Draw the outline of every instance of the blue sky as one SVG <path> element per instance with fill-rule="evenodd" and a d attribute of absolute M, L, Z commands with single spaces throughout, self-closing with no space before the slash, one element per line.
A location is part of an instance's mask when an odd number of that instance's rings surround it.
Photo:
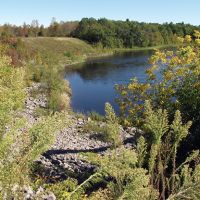
<path fill-rule="evenodd" d="M 0 24 L 8 23 L 20 25 L 24 22 L 29 23 L 34 19 L 38 19 L 41 24 L 48 25 L 51 21 L 52 17 L 55 17 L 57 21 L 79 20 L 84 17 L 89 17 L 100 18 L 105 17 L 111 19 L 120 19 L 124 20 L 128 18 L 131 20 L 149 22 L 157 22 L 161 23 L 166 22 L 181 22 L 190 23 L 196 25 L 200 25 L 200 0 L 1 0 L 0 5 Z"/>

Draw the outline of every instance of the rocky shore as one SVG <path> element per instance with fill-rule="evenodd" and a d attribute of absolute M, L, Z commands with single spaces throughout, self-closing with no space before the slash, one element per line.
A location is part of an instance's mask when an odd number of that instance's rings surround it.
<path fill-rule="evenodd" d="M 37 163 L 42 167 L 43 171 L 41 175 L 50 181 L 63 180 L 67 178 L 69 174 L 77 178 L 82 179 L 93 171 L 96 167 L 81 159 L 80 153 L 93 152 L 102 154 L 109 150 L 110 144 L 106 142 L 101 141 L 93 137 L 96 132 L 92 132 L 85 133 L 84 125 L 88 123 L 88 119 L 83 119 L 72 117 L 73 122 L 71 126 L 61 131 L 57 136 L 56 141 L 52 148 L 41 156 Z M 126 130 L 121 129 L 121 135 L 123 138 L 123 142 L 126 148 L 133 148 L 134 144 L 134 136 L 136 129 L 132 129 Z"/>
<path fill-rule="evenodd" d="M 49 182 L 53 182 L 63 180 L 70 176 L 76 178 L 81 182 L 85 178 L 95 170 L 95 166 L 83 160 L 79 154 L 89 152 L 94 152 L 99 154 L 103 154 L 109 151 L 111 144 L 101 141 L 94 136 L 97 132 L 92 131 L 86 132 L 84 126 L 92 119 L 85 117 L 80 118 L 72 114 L 70 117 L 72 122 L 70 126 L 65 128 L 61 131 L 58 132 L 55 142 L 49 150 L 42 155 L 39 159 L 35 161 L 38 166 L 37 168 L 38 170 L 34 172 Z M 27 92 L 28 96 L 25 102 L 25 109 L 23 112 L 23 114 L 27 119 L 30 125 L 34 124 L 38 119 L 34 113 L 37 108 L 45 108 L 47 104 L 47 100 L 44 94 L 40 94 L 35 97 L 31 97 L 32 90 L 40 90 L 40 83 L 31 85 L 31 87 L 27 88 Z M 135 134 L 139 131 L 135 128 L 129 128 L 125 130 L 120 126 L 120 133 L 123 143 L 126 148 L 134 148 L 134 140 Z M 44 199 L 51 199 L 55 199 L 53 193 L 48 198 L 48 194 Z M 31 192 L 36 195 L 37 192 Z M 30 197 L 25 199 L 31 199 Z"/>

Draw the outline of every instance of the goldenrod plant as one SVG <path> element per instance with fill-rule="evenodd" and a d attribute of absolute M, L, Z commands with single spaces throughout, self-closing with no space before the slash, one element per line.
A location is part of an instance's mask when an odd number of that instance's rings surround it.
<path fill-rule="evenodd" d="M 42 153 L 46 151 L 53 142 L 56 132 L 69 124 L 69 120 L 66 113 L 62 112 L 49 115 L 49 116 L 40 118 L 32 127 L 19 111 L 23 108 L 26 95 L 25 92 L 24 69 L 20 68 L 15 68 L 11 65 L 10 58 L 4 55 L 3 54 L 3 46 L 1 46 L 0 63 L 0 199 L 23 199 L 23 187 L 31 184 L 32 182 L 30 177 L 32 165 L 35 159 L 37 159 Z"/>
<path fill-rule="evenodd" d="M 127 85 L 117 85 L 116 88 L 120 95 L 118 101 L 123 119 L 126 125 L 134 124 L 135 125 L 142 125 L 141 117 L 143 113 L 144 103 L 145 100 L 151 100 L 153 106 L 157 108 L 167 109 L 169 114 L 173 115 L 175 110 L 178 109 L 182 112 L 183 116 L 187 120 L 193 120 L 193 126 L 198 124 L 199 120 L 199 102 L 200 87 L 199 83 L 200 77 L 200 46 L 199 41 L 200 35 L 200 31 L 195 31 L 193 36 L 187 35 L 183 38 L 178 37 L 179 45 L 176 49 L 166 50 L 156 50 L 152 57 L 149 59 L 151 66 L 146 72 L 147 78 L 144 83 L 140 83 L 136 78 L 132 78 Z"/>

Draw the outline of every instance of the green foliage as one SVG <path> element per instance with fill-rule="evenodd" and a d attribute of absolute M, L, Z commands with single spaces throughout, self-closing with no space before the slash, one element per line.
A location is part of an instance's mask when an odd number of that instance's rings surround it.
<path fill-rule="evenodd" d="M 47 96 L 48 100 L 48 106 L 49 110 L 54 112 L 69 109 L 70 105 L 69 106 L 70 102 L 69 96 L 71 95 L 71 92 L 68 81 L 64 79 L 62 75 L 61 75 L 63 71 L 63 67 L 61 67 L 56 63 L 56 59 L 55 59 L 49 55 L 45 58 L 42 58 L 43 57 L 38 54 L 34 61 L 28 65 L 27 64 L 26 71 L 26 79 L 28 83 L 32 81 L 39 82 L 42 84 L 43 88 L 43 92 L 45 92 Z"/>
<path fill-rule="evenodd" d="M 91 194 L 87 199 L 90 200 L 113 200 L 112 195 L 108 188 L 105 189 L 101 188 L 99 190 Z"/>
<path fill-rule="evenodd" d="M 105 105 L 105 109 L 106 117 L 105 115 L 106 121 L 106 133 L 108 140 L 112 142 L 114 148 L 115 148 L 121 144 L 120 131 L 119 123 L 118 122 L 118 118 L 116 116 L 114 111 L 112 107 L 109 103 L 106 103 Z"/>
<path fill-rule="evenodd" d="M 22 108 L 23 104 L 23 100 L 25 99 L 25 95 L 23 91 L 24 85 L 23 79 L 24 73 L 25 72 L 21 69 L 13 69 L 11 66 L 11 59 L 3 54 L 0 54 L 0 99 L 1 103 L 0 110 L 0 138 L 4 132 L 3 129 L 8 121 L 10 120 L 13 114 L 12 111 Z M 3 51 L 3 46 L 0 46 L 1 51 Z"/>
<path fill-rule="evenodd" d="M 29 185 L 31 181 L 29 177 L 33 161 L 38 158 L 41 154 L 47 150 L 54 140 L 55 132 L 70 124 L 66 113 L 58 113 L 41 118 L 37 123 L 30 127 L 29 123 L 18 113 L 24 104 L 25 94 L 24 70 L 20 68 L 15 68 L 8 62 L 9 58 L 1 55 L 0 60 L 1 65 L 0 70 L 0 105 L 1 103 L 0 112 L 1 123 L 0 130 L 0 198 L 4 198 L 9 199 L 14 197 L 18 199 L 22 199 L 22 187 L 25 185 Z"/>
<path fill-rule="evenodd" d="M 6 24 L 0 27 L 0 35 L 3 40 L 7 40 L 7 38 L 14 37 L 34 37 L 40 39 L 39 37 L 66 37 L 73 36 L 79 38 L 96 45 L 105 47 L 110 48 L 132 48 L 136 46 L 142 47 L 162 45 L 165 44 L 174 44 L 176 36 L 182 37 L 186 35 L 191 35 L 195 30 L 199 30 L 199 26 L 193 26 L 189 24 L 179 23 L 176 24 L 170 23 L 159 24 L 155 23 L 141 23 L 134 21 L 127 20 L 123 21 L 117 20 L 119 21 L 110 20 L 103 18 L 97 20 L 93 18 L 83 18 L 79 23 L 78 21 L 58 22 L 53 18 L 51 23 L 48 27 L 44 27 L 44 25 L 39 25 L 39 21 L 33 19 L 30 25 L 25 23 L 21 26 L 12 25 Z"/>
<path fill-rule="evenodd" d="M 85 61 L 86 58 L 92 56 L 97 56 L 100 54 L 106 53 L 107 51 L 108 50 L 104 50 L 100 47 L 95 47 L 95 48 L 91 45 L 79 39 L 62 37 L 61 38 L 57 37 L 42 37 L 37 38 L 22 38 L 22 40 L 24 44 L 24 48 L 30 55 L 34 54 L 35 55 L 39 54 L 42 58 L 42 60 L 47 62 L 50 56 L 51 60 L 55 60 L 57 62 L 54 62 L 55 66 L 59 65 L 60 66 L 67 66 L 66 69 L 70 69 L 72 68 L 71 64 Z"/>
<path fill-rule="evenodd" d="M 91 134 L 91 138 L 106 142 L 108 142 L 107 134 L 105 133 L 107 133 L 106 124 L 101 124 L 102 122 L 91 120 L 93 121 L 89 121 L 85 124 L 84 124 L 83 128 L 83 132 L 85 133 L 89 133 Z"/>
<path fill-rule="evenodd" d="M 73 179 L 69 178 L 67 180 L 53 184 L 48 184 L 44 186 L 45 188 L 46 189 L 54 193 L 57 199 L 62 200 L 66 200 L 69 196 L 69 195 L 72 191 L 76 189 L 77 185 L 77 181 Z M 73 196 L 73 200 L 76 200 L 80 199 L 83 192 L 84 191 L 80 190 L 75 194 Z"/>
<path fill-rule="evenodd" d="M 168 122 L 167 113 L 165 109 L 164 111 L 160 109 L 157 111 L 156 112 L 152 110 L 150 103 L 147 100 L 145 103 L 145 114 L 144 127 L 147 131 L 151 133 L 152 142 L 151 151 L 150 149 L 149 167 L 149 171 L 152 175 L 154 173 L 155 161 L 157 157 L 160 150 L 161 140 L 163 136 L 163 135 L 167 133 L 169 129 Z"/>
<path fill-rule="evenodd" d="M 98 121 L 105 121 L 105 117 L 102 115 L 101 115 L 98 113 L 94 111 L 90 111 L 92 112 L 87 113 L 87 115 L 90 119 L 91 117 L 91 120 Z"/>
<path fill-rule="evenodd" d="M 170 195 L 168 199 L 166 200 L 185 200 L 187 199 L 198 200 L 200 197 L 199 193 L 200 189 L 200 167 L 198 164 L 195 168 L 195 169 L 190 168 L 189 165 L 185 165 L 182 170 L 181 173 L 182 185 L 178 190 L 176 193 Z"/>
<path fill-rule="evenodd" d="M 73 194 L 77 192 L 81 188 L 83 189 L 87 187 L 89 182 L 91 186 L 98 181 L 100 182 L 104 180 L 107 184 L 107 187 L 104 189 L 101 188 L 90 195 L 87 199 L 125 199 L 156 199 L 157 193 L 149 184 L 150 180 L 146 170 L 137 166 L 142 166 L 146 153 L 146 145 L 144 139 L 145 138 L 141 138 L 137 150 L 140 151 L 138 155 L 135 151 L 122 148 L 117 148 L 121 141 L 119 134 L 119 129 L 118 120 L 115 114 L 113 109 L 109 103 L 106 103 L 105 109 L 106 115 L 106 127 L 107 133 L 115 148 L 115 149 L 109 152 L 103 156 L 97 155 L 93 153 L 84 154 L 83 158 L 88 160 L 94 164 L 99 166 L 97 172 L 93 174 L 73 191 Z"/>
<path fill-rule="evenodd" d="M 21 39 L 16 37 L 17 36 L 11 36 L 10 34 L 6 34 L 2 36 L 0 36 L 0 43 L 4 45 L 4 48 L 6 45 L 6 48 L 4 54 L 8 56 L 11 60 L 11 63 L 16 66 L 22 66 L 23 64 L 23 60 L 28 60 L 26 59 L 31 58 L 31 53 L 25 48 L 24 44 Z"/>
<path fill-rule="evenodd" d="M 137 142 L 136 151 L 137 149 L 138 159 L 138 166 L 140 167 L 144 166 L 147 153 L 147 145 L 144 137 L 142 136 L 140 136 Z"/>
<path fill-rule="evenodd" d="M 182 178 L 182 171 L 187 165 L 196 159 L 199 155 L 199 151 L 194 152 L 182 163 L 177 167 L 177 159 L 176 161 L 177 154 L 177 150 L 182 140 L 186 138 L 189 132 L 189 128 L 191 127 L 191 122 L 184 124 L 182 123 L 180 111 L 175 111 L 174 119 L 171 125 L 169 125 L 168 115 L 166 111 L 159 109 L 154 111 L 148 101 L 146 101 L 145 106 L 144 117 L 145 115 L 144 124 L 144 128 L 148 134 L 147 139 L 147 145 L 150 150 L 147 155 L 149 156 L 148 167 L 149 172 L 151 175 L 151 184 L 160 192 L 160 196 L 163 200 L 170 194 L 176 194 L 185 184 Z M 190 179 L 190 183 L 191 187 L 192 187 L 199 183 L 193 179 Z M 194 171 L 190 168 L 190 173 L 187 174 L 191 176 Z M 139 141 L 139 146 L 142 141 Z M 195 195 L 196 192 L 191 194 Z M 195 167 L 199 166 L 197 164 Z"/>
<path fill-rule="evenodd" d="M 99 169 L 98 173 L 102 174 L 104 178 L 105 177 L 112 177 L 111 181 L 108 185 L 108 190 L 106 193 L 110 199 L 135 199 L 133 200 L 140 199 L 156 199 L 156 192 L 149 185 L 149 177 L 146 170 L 141 168 L 137 168 L 137 154 L 131 150 L 122 149 L 116 154 L 115 150 L 108 155 L 103 156 L 105 157 L 97 156 L 94 154 L 88 154 L 87 160 L 88 159 L 93 163 L 99 165 Z"/>
<path fill-rule="evenodd" d="M 135 200 L 140 199 L 160 199 L 164 200 L 181 199 L 198 199 L 200 190 L 199 168 L 199 151 L 194 151 L 182 162 L 177 162 L 177 150 L 181 142 L 187 137 L 191 122 L 184 124 L 181 117 L 180 111 L 176 111 L 171 126 L 168 118 L 168 114 L 166 110 L 158 109 L 153 110 L 149 101 L 145 101 L 144 118 L 144 129 L 146 133 L 138 139 L 136 150 L 126 149 L 123 147 L 113 149 L 115 150 L 110 150 L 103 155 L 99 155 L 92 153 L 83 154 L 82 158 L 97 166 L 96 172 L 70 192 L 66 198 L 73 199 L 73 195 L 83 194 L 79 198 L 84 198 L 84 193 L 88 190 L 92 193 L 87 196 L 86 199 L 121 199 L 131 199 Z M 118 123 L 118 120 L 110 104 L 106 104 L 106 117 L 107 125 Z M 104 187 L 94 188 L 96 183 L 101 183 L 104 182 Z M 111 132 L 111 137 L 114 142 L 115 139 L 115 132 Z"/>
<path fill-rule="evenodd" d="M 69 36 L 72 31 L 77 28 L 78 23 L 77 21 L 59 22 L 58 22 L 53 18 L 51 23 L 48 27 L 44 27 L 44 25 L 39 25 L 39 24 L 38 20 L 32 20 L 31 24 L 28 24 L 24 23 L 23 25 L 19 26 L 7 24 L 5 24 L 2 26 L 0 26 L 1 30 L 0 28 L 1 32 L 0 33 L 2 37 L 10 36 L 25 37 L 41 37 L 48 36 L 53 37 L 57 36 L 62 37 Z"/>
<path fill-rule="evenodd" d="M 177 157 L 182 144 L 188 137 L 190 128 L 192 134 L 200 132 L 199 120 L 200 112 L 199 108 L 200 80 L 200 55 L 199 51 L 200 39 L 200 33 L 196 31 L 193 37 L 189 36 L 194 28 L 188 25 L 180 24 L 166 24 L 162 25 L 131 22 L 112 21 L 104 19 L 97 20 L 91 19 L 83 19 L 78 26 L 74 35 L 103 47 L 117 47 L 150 46 L 162 44 L 168 44 L 174 41 L 175 34 L 182 36 L 187 35 L 183 38 L 179 38 L 181 45 L 176 51 L 156 51 L 150 60 L 152 67 L 147 70 L 147 83 L 140 83 L 134 78 L 128 85 L 116 87 L 121 95 L 119 103 L 125 125 L 135 124 L 143 128 L 146 133 L 137 140 L 136 150 L 124 149 L 121 144 L 119 120 L 110 104 L 106 103 L 105 107 L 106 117 L 102 118 L 96 114 L 91 114 L 92 121 L 85 126 L 86 130 L 100 134 L 102 139 L 110 142 L 114 148 L 103 155 L 88 154 L 83 157 L 97 166 L 97 171 L 80 184 L 71 179 L 57 183 L 44 186 L 49 190 L 54 192 L 58 199 L 133 199 L 156 199 L 181 200 L 192 199 L 196 200 L 200 198 L 200 177 L 199 150 L 192 151 L 185 159 Z M 27 68 L 26 78 L 27 82 L 34 81 L 41 82 L 48 95 L 48 107 L 53 113 L 40 117 L 39 121 L 30 127 L 26 120 L 18 114 L 23 105 L 25 95 L 24 91 L 25 85 L 24 70 L 20 68 L 13 68 L 12 63 L 22 58 L 29 57 L 22 43 L 11 38 L 9 34 L 3 34 L 2 41 L 9 44 L 0 46 L 0 173 L 0 198 L 8 199 L 13 198 L 22 199 L 22 186 L 31 184 L 30 176 L 34 161 L 40 155 L 47 150 L 54 140 L 56 131 L 69 125 L 68 115 L 64 112 L 56 113 L 66 108 L 66 94 L 70 93 L 69 86 L 60 75 L 63 69 L 57 65 L 60 58 L 73 59 L 81 54 L 77 48 L 80 41 L 75 39 L 60 39 L 59 53 L 57 59 L 50 49 L 57 44 L 58 37 L 54 40 L 26 39 L 26 46 L 35 43 L 35 50 L 46 42 L 48 47 L 40 49 L 45 53 L 34 54 L 33 59 Z M 53 22 L 48 30 L 51 36 L 62 34 L 59 23 Z M 36 20 L 27 34 L 35 36 L 39 34 Z M 72 49 L 66 49 L 66 44 L 73 41 L 77 45 L 71 45 Z M 47 34 L 44 27 L 40 27 L 40 35 Z M 85 49 L 91 46 L 81 43 Z M 194 134 L 194 141 L 198 141 Z M 86 195 L 88 189 L 91 194 Z M 89 49 L 88 54 L 94 51 Z M 15 51 L 20 53 L 15 55 Z M 8 56 L 12 53 L 12 58 Z M 94 187 L 99 184 L 98 188 Z"/>
<path fill-rule="evenodd" d="M 200 64 L 199 43 L 199 33 L 197 30 L 194 35 L 194 40 L 188 35 L 184 38 L 179 38 L 180 43 L 180 47 L 173 51 L 156 51 L 154 55 L 150 59 L 151 67 L 146 71 L 147 79 L 145 83 L 139 83 L 135 78 L 131 79 L 130 83 L 126 85 L 121 85 L 115 86 L 120 95 L 118 101 L 123 118 L 126 125 L 134 124 L 139 126 L 143 124 L 144 104 L 145 100 L 150 100 L 154 108 L 166 109 L 170 116 L 169 115 L 170 122 L 177 108 L 182 113 L 183 121 L 194 121 L 191 130 L 192 134 L 188 143 L 191 149 L 195 148 L 199 148 L 198 140 L 199 138 L 199 126 L 200 122 L 199 119 L 200 107 L 198 99 L 199 99 L 200 89 L 199 85 L 200 77 L 199 68 Z"/>
<path fill-rule="evenodd" d="M 103 126 L 104 125 L 100 126 L 101 125 L 97 122 L 99 121 L 90 121 L 86 123 L 83 128 L 85 129 L 83 130 L 87 133 L 90 132 L 90 131 L 98 134 L 96 137 L 101 140 L 104 141 L 108 140 L 107 139 L 105 135 L 106 134 L 106 130 L 105 125 Z"/>
<path fill-rule="evenodd" d="M 114 110 L 110 104 L 108 103 L 106 103 L 105 106 L 105 112 L 106 116 L 105 117 L 107 122 L 113 123 L 117 123 L 118 121 L 118 120 L 115 114 Z"/>
<path fill-rule="evenodd" d="M 176 36 L 184 36 L 188 34 L 192 34 L 196 28 L 198 31 L 200 27 L 195 27 L 191 25 L 182 23 L 177 24 L 167 23 L 163 24 L 147 23 L 141 23 L 133 21 L 125 20 L 127 21 L 117 21 L 105 19 L 105 18 L 97 20 L 93 18 L 83 18 L 79 23 L 76 29 L 72 32 L 72 36 L 85 40 L 93 44 L 100 44 L 104 47 L 111 48 L 132 48 L 137 46 L 142 47 L 154 46 L 166 44 L 176 44 Z"/>
<path fill-rule="evenodd" d="M 109 103 L 106 103 L 105 106 L 105 113 L 106 113 L 104 122 L 93 120 L 94 121 L 89 121 L 84 127 L 85 132 L 93 131 L 97 134 L 93 136 L 99 139 L 103 141 L 110 142 L 114 148 L 115 148 L 120 145 L 121 145 L 120 131 L 120 127 L 118 121 L 118 119 L 112 107 Z"/>
<path fill-rule="evenodd" d="M 64 56 L 71 57 L 73 56 L 71 52 L 67 51 L 68 52 L 64 52 Z"/>
<path fill-rule="evenodd" d="M 152 109 L 149 101 L 147 101 L 145 102 L 145 106 L 144 115 L 145 113 L 144 128 L 149 131 L 150 131 L 152 135 L 152 139 L 153 143 L 158 144 L 160 143 L 161 139 L 166 132 L 168 132 L 169 128 L 168 123 L 168 119 L 167 117 L 168 115 L 166 110 L 162 110 L 160 109 L 156 111 L 153 111 Z"/>
<path fill-rule="evenodd" d="M 85 191 L 89 188 L 91 189 L 94 184 L 95 186 L 95 183 L 97 183 L 101 181 L 102 181 L 102 174 L 97 172 L 97 173 L 92 174 L 91 176 L 84 181 L 73 190 L 73 191 L 66 193 L 66 199 L 70 200 L 75 199 L 84 199 L 84 196 L 86 197 L 88 195 L 84 195 L 84 194 L 84 190 Z"/>

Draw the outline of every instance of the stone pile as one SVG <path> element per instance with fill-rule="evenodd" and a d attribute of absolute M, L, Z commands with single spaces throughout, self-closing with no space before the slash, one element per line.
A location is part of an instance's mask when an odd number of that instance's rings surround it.
<path fill-rule="evenodd" d="M 38 169 L 34 172 L 45 178 L 49 182 L 53 182 L 63 180 L 70 176 L 76 178 L 81 181 L 88 177 L 96 168 L 96 166 L 94 166 L 82 159 L 80 155 L 81 153 L 94 152 L 99 154 L 103 154 L 109 151 L 111 144 L 101 141 L 93 136 L 97 133 L 90 131 L 86 133 L 84 126 L 91 120 L 85 117 L 79 118 L 73 115 L 69 118 L 71 118 L 72 122 L 70 126 L 65 128 L 57 134 L 56 141 L 49 150 L 42 155 L 39 159 L 35 161 L 38 165 Z M 25 108 L 22 113 L 27 119 L 31 127 L 38 119 L 34 114 L 37 108 L 45 108 L 47 105 L 47 99 L 45 95 L 40 93 L 35 98 L 31 96 L 32 92 L 40 90 L 41 84 L 35 84 L 30 87 L 26 90 L 28 96 L 25 102 Z M 135 148 L 135 134 L 139 131 L 135 128 L 128 128 L 125 130 L 120 126 L 120 132 L 123 143 L 126 148 Z M 32 191 L 32 194 L 29 189 L 25 194 L 31 198 L 24 198 L 27 199 L 32 199 L 37 193 Z M 46 197 L 42 198 L 43 199 L 52 200 L 56 199 L 54 195 L 45 193 Z M 43 190 L 42 188 L 39 189 Z"/>
<path fill-rule="evenodd" d="M 104 142 L 97 139 L 93 136 L 98 133 L 91 132 L 85 133 L 84 125 L 88 123 L 88 119 L 76 119 L 75 117 L 71 117 L 73 122 L 71 126 L 63 130 L 58 134 L 55 142 L 51 149 L 44 154 L 37 162 L 42 168 L 43 173 L 42 176 L 44 176 L 51 181 L 52 180 L 62 180 L 67 179 L 68 175 L 72 175 L 77 178 L 78 176 L 80 179 L 86 175 L 91 174 L 96 167 L 83 160 L 80 155 L 81 153 L 94 152 L 99 154 L 103 154 L 107 151 L 109 151 L 109 147 L 112 145 L 107 142 Z M 127 148 L 133 148 L 135 144 L 134 143 L 134 135 L 137 130 L 134 128 L 132 128 L 125 130 L 121 127 L 121 135 L 123 139 L 124 145 Z"/>

